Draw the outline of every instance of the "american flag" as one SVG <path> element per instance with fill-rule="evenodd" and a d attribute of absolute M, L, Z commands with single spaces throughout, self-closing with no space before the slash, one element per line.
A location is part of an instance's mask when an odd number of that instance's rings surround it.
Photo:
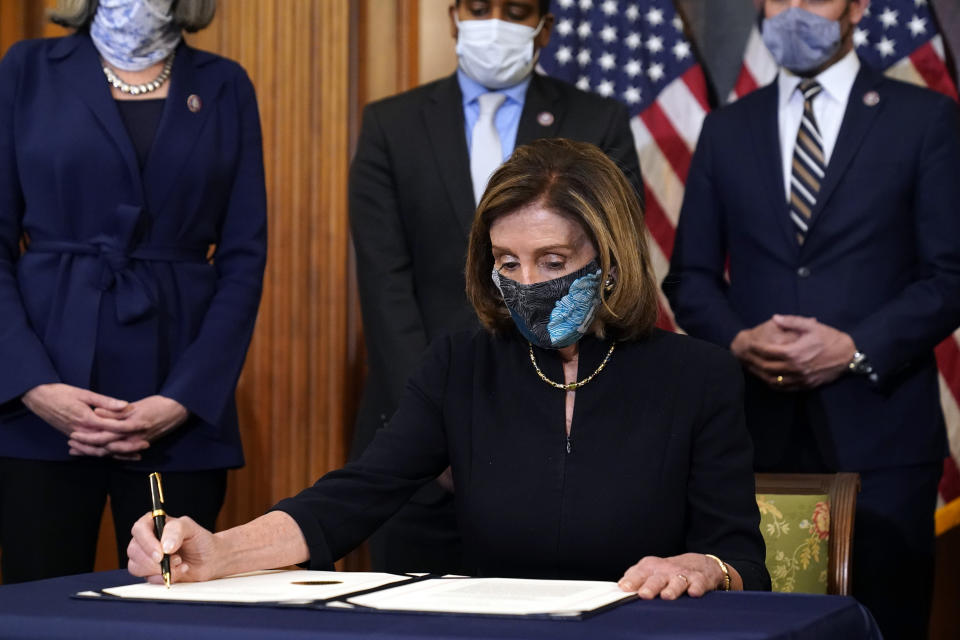
<path fill-rule="evenodd" d="M 654 267 L 660 280 L 666 275 L 689 166 L 704 118 L 709 110 L 705 77 L 671 0 L 555 0 L 553 6 L 556 22 L 549 46 L 540 53 L 540 66 L 548 75 L 568 81 L 583 89 L 620 100 L 630 111 L 632 129 L 646 185 L 646 221 L 650 233 Z M 661 327 L 673 330 L 675 326 L 665 299 L 661 297 Z"/>
<path fill-rule="evenodd" d="M 857 54 L 862 62 L 896 79 L 931 88 L 957 100 L 958 94 L 945 62 L 944 45 L 928 0 L 872 0 L 864 16 L 854 31 L 854 42 Z M 960 498 L 960 379 L 960 329 L 935 348 L 939 367 L 940 398 L 947 424 L 951 456 L 945 460 L 944 473 L 940 483 L 940 499 L 943 504 Z M 730 99 L 734 100 L 774 80 L 778 67 L 763 43 L 758 30 L 754 27 L 749 38 L 740 74 Z"/>

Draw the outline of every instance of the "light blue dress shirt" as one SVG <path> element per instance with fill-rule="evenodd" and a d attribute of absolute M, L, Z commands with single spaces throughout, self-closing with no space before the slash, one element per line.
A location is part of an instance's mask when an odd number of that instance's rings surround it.
<path fill-rule="evenodd" d="M 501 147 L 504 161 L 511 155 L 515 147 L 519 123 L 525 100 L 525 96 L 531 80 L 531 76 L 527 76 L 524 80 L 514 86 L 503 89 L 497 91 L 506 95 L 506 99 L 495 115 L 494 121 L 501 143 Z M 463 105 L 465 121 L 465 131 L 468 151 L 471 151 L 472 133 L 479 116 L 478 96 L 491 91 L 467 76 L 462 70 L 458 69 L 457 76 L 463 99 Z"/>

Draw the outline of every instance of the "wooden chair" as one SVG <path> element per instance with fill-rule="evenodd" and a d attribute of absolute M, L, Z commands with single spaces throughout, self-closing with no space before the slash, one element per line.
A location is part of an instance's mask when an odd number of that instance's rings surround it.
<path fill-rule="evenodd" d="M 827 594 L 849 595 L 852 581 L 852 556 L 854 521 L 857 494 L 860 486 L 859 473 L 818 474 L 779 474 L 757 473 L 755 477 L 757 495 L 829 495 L 829 527 L 827 575 Z M 766 541 L 768 532 L 762 531 Z"/>

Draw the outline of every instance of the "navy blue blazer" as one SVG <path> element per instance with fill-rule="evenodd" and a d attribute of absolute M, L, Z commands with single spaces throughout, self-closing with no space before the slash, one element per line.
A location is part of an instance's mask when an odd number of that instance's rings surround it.
<path fill-rule="evenodd" d="M 879 385 L 850 374 L 810 392 L 777 392 L 749 375 L 746 396 L 748 425 L 755 441 L 757 464 L 762 467 L 782 454 L 784 428 L 802 408 L 826 452 L 839 469 L 860 470 L 942 460 L 946 444 L 933 348 L 960 324 L 960 125 L 956 105 L 942 95 L 889 79 L 864 67 L 856 78 L 804 245 L 798 245 L 788 217 L 777 126 L 777 89 L 776 82 L 707 117 L 691 166 L 669 274 L 664 287 L 680 325 L 691 334 L 728 347 L 738 331 L 762 323 L 776 313 L 807 315 L 850 334 L 880 375 Z M 863 99 L 868 92 L 876 92 L 880 102 Z M 729 284 L 723 276 L 729 257 Z"/>
<path fill-rule="evenodd" d="M 266 206 L 260 125 L 253 87 L 242 68 L 229 60 L 182 45 L 176 51 L 169 93 L 150 154 L 142 173 L 89 35 L 81 33 L 66 37 L 15 43 L 0 63 L 0 363 L 0 456 L 49 460 L 69 460 L 65 437 L 23 407 L 19 396 L 37 385 L 59 381 L 133 401 L 155 393 L 174 398 L 190 410 L 189 421 L 154 445 L 133 468 L 184 470 L 233 467 L 243 463 L 233 394 L 252 333 L 261 292 L 266 249 Z M 29 246 L 21 257 L 19 241 L 25 233 Z M 211 245 L 216 247 L 212 260 L 206 260 Z"/>

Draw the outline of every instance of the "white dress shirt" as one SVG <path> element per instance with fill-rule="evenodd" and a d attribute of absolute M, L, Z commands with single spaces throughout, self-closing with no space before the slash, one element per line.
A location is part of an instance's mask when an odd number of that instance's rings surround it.
<path fill-rule="evenodd" d="M 860 61 L 853 50 L 815 77 L 823 89 L 813 100 L 813 110 L 823 142 L 824 158 L 828 166 L 835 146 L 853 84 L 860 68 Z M 780 144 L 786 201 L 789 201 L 794 148 L 802 117 L 804 100 L 797 88 L 803 78 L 781 67 L 778 76 L 779 104 L 778 115 Z"/>

